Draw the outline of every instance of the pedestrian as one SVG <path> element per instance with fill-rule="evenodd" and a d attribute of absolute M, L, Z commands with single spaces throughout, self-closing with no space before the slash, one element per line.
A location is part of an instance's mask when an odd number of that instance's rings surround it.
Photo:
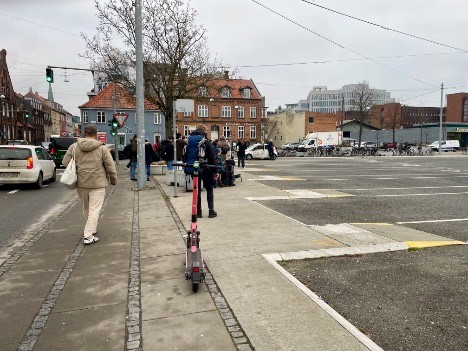
<path fill-rule="evenodd" d="M 218 180 L 219 175 L 218 171 L 214 169 L 206 167 L 206 165 L 216 165 L 215 154 L 214 148 L 211 142 L 206 137 L 207 129 L 206 125 L 200 124 L 188 137 L 186 152 L 184 156 L 185 162 L 192 164 L 197 160 L 206 162 L 204 167 L 202 166 L 199 171 L 199 177 L 203 182 L 203 186 L 206 190 L 209 213 L 208 217 L 213 218 L 217 216 L 217 213 L 214 208 L 214 194 L 213 190 L 214 182 Z M 198 190 L 197 213 L 197 218 L 202 218 L 201 192 Z M 193 174 L 193 168 L 187 167 L 185 171 L 188 174 Z M 200 144 L 202 140 L 204 140 L 202 147 Z M 202 152 L 199 151 L 201 147 Z"/>
<path fill-rule="evenodd" d="M 167 138 L 169 139 L 164 140 L 161 146 L 161 150 L 160 157 L 166 162 L 168 172 L 173 170 L 174 153 L 174 150 L 173 137 L 171 136 Z"/>
<path fill-rule="evenodd" d="M 247 144 L 243 138 L 241 138 L 240 140 L 239 138 L 237 145 L 238 149 L 237 153 L 238 161 L 238 167 L 241 168 L 239 167 L 245 168 L 245 152 L 247 148 Z"/>
<path fill-rule="evenodd" d="M 116 185 L 117 181 L 117 174 L 115 165 L 109 150 L 103 142 L 96 140 L 97 130 L 94 125 L 86 125 L 84 129 L 84 138 L 78 138 L 76 143 L 72 144 L 68 149 L 62 161 L 63 165 L 67 166 L 73 156 L 76 162 L 77 182 L 77 192 L 83 204 L 83 212 L 86 222 L 84 229 L 84 244 L 88 245 L 96 242 L 100 240 L 96 235 L 99 216 L 104 201 L 105 193 L 105 189 L 109 184 Z"/>
<path fill-rule="evenodd" d="M 147 138 L 145 138 L 145 162 L 147 181 L 151 180 L 150 179 L 150 167 L 152 163 L 156 160 L 157 156 L 155 151 L 154 151 L 152 146 Z"/>
<path fill-rule="evenodd" d="M 156 152 L 159 152 L 160 146 L 160 142 L 159 137 L 157 137 L 155 143 L 151 146 L 153 146 L 153 150 Z"/>
<path fill-rule="evenodd" d="M 183 136 L 179 133 L 177 133 L 178 136 L 176 141 L 177 155 L 177 161 L 182 161 L 183 156 L 185 151 L 185 147 L 187 143 L 187 139 L 186 136 Z"/>
<path fill-rule="evenodd" d="M 224 162 L 226 161 L 227 155 L 230 150 L 230 146 L 229 143 L 224 136 L 221 136 L 219 141 L 217 145 L 217 147 L 221 149 L 221 156 Z"/>
<path fill-rule="evenodd" d="M 275 158 L 274 155 L 274 151 L 275 145 L 274 147 L 273 141 L 271 138 L 270 141 L 268 143 L 267 147 L 269 155 L 269 159 L 272 160 L 276 159 Z"/>
<path fill-rule="evenodd" d="M 138 141 L 137 140 L 137 135 L 136 133 L 130 141 L 130 143 L 125 146 L 124 151 L 124 156 L 129 159 L 129 164 L 126 166 L 130 168 L 130 180 L 135 181 L 136 181 L 136 177 L 135 177 L 137 165 L 137 153 L 138 155 L 137 148 Z"/>

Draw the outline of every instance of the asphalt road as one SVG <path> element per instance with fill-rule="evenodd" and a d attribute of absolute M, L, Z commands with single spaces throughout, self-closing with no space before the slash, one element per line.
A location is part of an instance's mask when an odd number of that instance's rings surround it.
<path fill-rule="evenodd" d="M 342 257 L 288 262 L 283 265 L 302 282 L 325 300 L 342 315 L 367 334 L 387 351 L 399 350 L 418 351 L 468 350 L 468 312 L 466 308 L 468 301 L 468 245 L 403 252 L 383 253 L 352 257 Z M 459 154 L 428 157 L 387 157 L 325 158 L 281 158 L 274 161 L 249 161 L 246 171 L 252 167 L 257 168 L 256 175 L 281 177 L 281 180 L 260 180 L 263 184 L 283 190 L 304 190 L 322 192 L 326 189 L 350 196 L 343 197 L 275 200 L 261 201 L 261 204 L 303 223 L 309 225 L 318 225 L 348 223 L 387 223 L 400 225 L 402 229 L 411 228 L 467 242 L 468 238 L 468 157 Z"/>
<path fill-rule="evenodd" d="M 58 182 L 64 169 L 57 169 L 57 182 L 53 183 L 44 183 L 43 189 L 34 189 L 30 186 L 26 185 L 0 185 L 0 252 L 14 244 L 17 240 L 22 238 L 28 233 L 34 230 L 34 227 L 48 220 L 51 215 L 74 196 L 76 196 L 76 191 L 70 191 Z"/>

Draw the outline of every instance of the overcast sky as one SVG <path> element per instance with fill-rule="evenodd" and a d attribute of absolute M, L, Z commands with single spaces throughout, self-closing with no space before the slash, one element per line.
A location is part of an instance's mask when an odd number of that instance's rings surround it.
<path fill-rule="evenodd" d="M 330 89 L 340 89 L 343 85 L 368 81 L 372 87 L 389 90 L 393 97 L 409 105 L 424 106 L 440 106 L 440 90 L 434 92 L 442 83 L 449 88 L 445 93 L 468 92 L 468 54 L 456 49 L 468 50 L 468 39 L 466 25 L 466 0 L 353 0 L 309 1 L 377 24 L 453 47 L 445 47 L 386 30 L 333 13 L 299 0 L 255 0 L 302 26 L 298 26 L 250 0 L 191 0 L 191 4 L 198 12 L 198 22 L 206 28 L 209 50 L 225 64 L 238 69 L 238 77 L 254 80 L 271 111 L 287 103 L 294 103 L 306 98 L 313 86 L 326 86 Z M 88 62 L 78 56 L 85 48 L 80 32 L 93 36 L 98 22 L 93 0 L 0 0 L 0 48 L 7 49 L 7 61 L 15 91 L 24 94 L 31 88 L 47 98 L 48 85 L 45 80 L 46 65 L 89 68 Z M 78 106 L 87 101 L 86 94 L 92 87 L 91 73 L 67 71 L 69 82 L 64 82 L 64 71 L 55 69 L 53 89 L 55 100 L 75 115 L 79 113 Z"/>

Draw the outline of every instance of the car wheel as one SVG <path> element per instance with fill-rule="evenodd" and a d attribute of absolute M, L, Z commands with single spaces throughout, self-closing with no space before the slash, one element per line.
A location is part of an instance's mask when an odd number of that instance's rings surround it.
<path fill-rule="evenodd" d="M 247 154 L 249 155 L 246 155 L 246 160 L 252 160 L 253 156 L 251 154 Z"/>
<path fill-rule="evenodd" d="M 51 179 L 50 180 L 51 182 L 55 182 L 56 180 L 56 170 L 54 167 L 53 175 Z"/>
<path fill-rule="evenodd" d="M 38 178 L 34 185 L 37 189 L 41 189 L 43 185 L 43 175 L 41 171 L 38 176 Z"/>

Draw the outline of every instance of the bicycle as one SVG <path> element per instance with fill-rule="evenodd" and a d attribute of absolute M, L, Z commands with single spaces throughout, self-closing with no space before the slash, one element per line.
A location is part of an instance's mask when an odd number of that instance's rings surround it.
<path fill-rule="evenodd" d="M 192 205 L 190 230 L 187 231 L 186 251 L 185 260 L 185 276 L 186 280 L 191 280 L 192 284 L 192 290 L 195 294 L 199 289 L 199 285 L 205 281 L 206 271 L 202 250 L 200 248 L 200 232 L 197 226 L 197 207 L 199 187 L 199 167 L 220 169 L 220 166 L 208 165 L 202 161 L 197 161 L 192 164 L 178 162 L 173 164 L 174 166 L 189 167 L 193 167 L 193 180 Z"/>
<path fill-rule="evenodd" d="M 466 147 L 462 150 L 462 154 L 464 155 L 467 155 L 468 153 L 468 147 Z"/>

